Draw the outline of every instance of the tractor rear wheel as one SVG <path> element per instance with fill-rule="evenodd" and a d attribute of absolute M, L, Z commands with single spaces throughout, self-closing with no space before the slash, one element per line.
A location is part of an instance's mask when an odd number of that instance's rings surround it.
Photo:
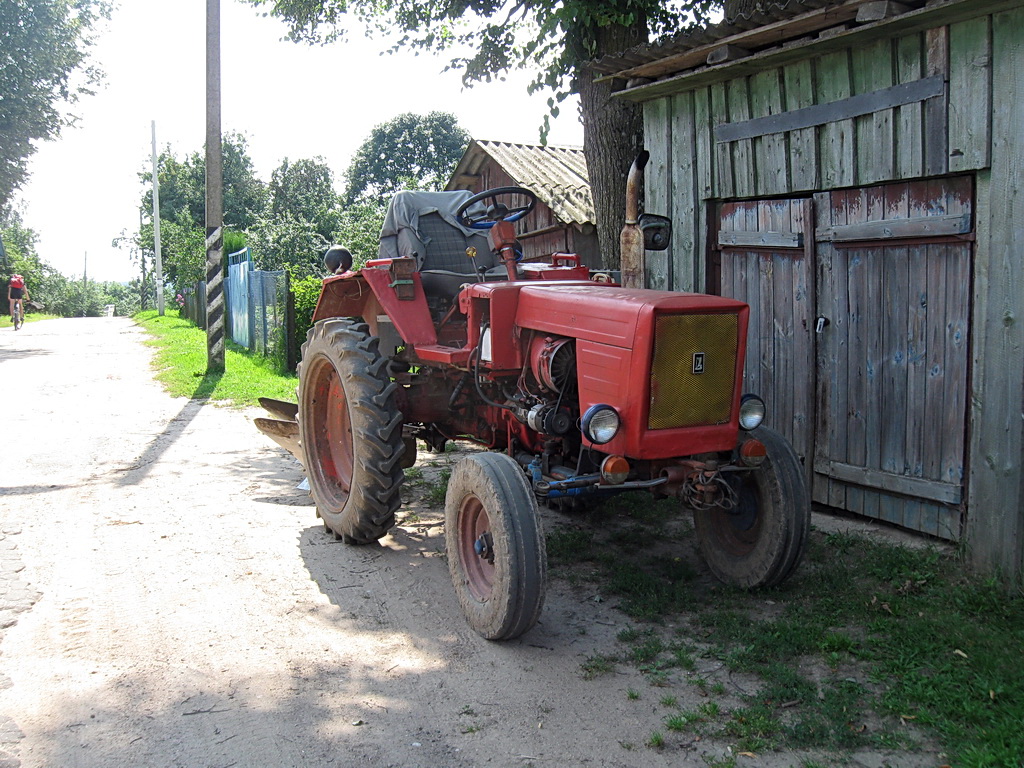
<path fill-rule="evenodd" d="M 445 508 L 445 531 L 447 555 L 451 576 L 466 620 L 475 631 L 491 641 L 517 638 L 536 624 L 543 606 L 546 576 L 546 549 L 535 498 L 519 465 L 505 454 L 482 453 L 466 458 L 457 464 L 449 480 Z"/>
<path fill-rule="evenodd" d="M 776 586 L 789 576 L 802 559 L 810 529 L 810 503 L 799 460 L 789 443 L 778 433 L 764 426 L 751 433 L 768 449 L 763 465 L 754 470 L 732 473 L 729 482 L 737 493 L 737 506 L 731 510 L 700 510 L 695 513 L 695 528 L 700 550 L 712 573 L 721 581 L 743 589 Z"/>
<path fill-rule="evenodd" d="M 317 322 L 307 335 L 299 367 L 298 406 L 299 438 L 310 489 L 326 529 L 348 543 L 369 543 L 382 537 L 395 523 L 394 514 L 400 503 L 400 487 L 404 477 L 401 460 L 404 453 L 402 416 L 396 405 L 395 395 L 398 385 L 387 376 L 387 361 L 379 354 L 377 338 L 369 335 L 368 325 L 349 319 L 330 319 Z"/>

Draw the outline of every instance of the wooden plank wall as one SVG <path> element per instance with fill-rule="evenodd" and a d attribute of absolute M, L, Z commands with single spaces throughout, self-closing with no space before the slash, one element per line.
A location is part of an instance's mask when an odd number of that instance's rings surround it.
<path fill-rule="evenodd" d="M 969 495 L 967 537 L 969 557 L 978 569 L 1021 583 L 1024 572 L 1024 476 L 1021 465 L 1024 452 L 1024 268 L 1024 164 L 1021 157 L 1021 134 L 1024 123 L 1024 80 L 1024 8 L 994 15 L 990 24 L 993 76 L 991 123 L 991 171 L 977 174 L 977 240 L 975 256 L 974 331 L 972 342 L 973 365 L 971 411 Z"/>
<path fill-rule="evenodd" d="M 676 226 L 670 251 L 647 255 L 649 287 L 679 290 L 707 290 L 705 266 L 708 200 L 748 199 L 855 186 L 982 169 L 990 164 L 991 125 L 987 115 L 991 104 L 992 20 L 986 16 L 827 54 L 653 100 L 645 104 L 645 143 L 652 156 L 647 173 L 646 210 L 671 216 Z M 780 133 L 716 142 L 714 127 L 841 100 L 920 80 L 934 73 L 949 77 L 948 93 L 867 114 Z"/>
<path fill-rule="evenodd" d="M 730 81 L 724 68 L 719 82 L 706 78 L 683 93 L 656 97 L 644 104 L 652 168 L 648 176 L 648 210 L 673 216 L 676 229 L 671 251 L 651 263 L 650 283 L 680 290 L 706 290 L 708 203 L 748 196 L 819 192 L 838 182 L 856 186 L 960 172 L 975 172 L 977 217 L 972 306 L 972 344 L 966 538 L 974 565 L 1020 582 L 1024 573 L 1024 419 L 1024 257 L 1024 163 L 1021 154 L 1024 113 L 1024 10 L 1019 7 L 881 41 L 864 50 L 840 52 L 793 61 Z M 714 137 L 715 126 L 732 121 L 820 104 L 833 97 L 918 81 L 936 73 L 947 77 L 945 94 L 846 121 L 791 130 L 751 150 L 751 140 L 718 143 Z M 783 161 L 777 161 L 781 137 Z"/>

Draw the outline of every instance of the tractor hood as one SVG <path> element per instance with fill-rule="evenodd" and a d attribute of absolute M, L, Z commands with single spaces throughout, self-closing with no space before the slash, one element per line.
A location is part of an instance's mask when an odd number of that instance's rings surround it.
<path fill-rule="evenodd" d="M 648 290 L 596 285 L 566 285 L 549 284 L 541 286 L 523 286 L 519 293 L 515 322 L 518 326 L 632 350 L 636 345 L 637 329 L 641 318 L 656 314 L 739 312 L 746 305 L 736 300 L 711 295 Z"/>

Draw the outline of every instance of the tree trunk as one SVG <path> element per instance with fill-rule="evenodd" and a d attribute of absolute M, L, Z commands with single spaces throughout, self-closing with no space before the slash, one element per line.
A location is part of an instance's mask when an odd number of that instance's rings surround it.
<path fill-rule="evenodd" d="M 605 269 L 619 269 L 620 258 L 618 242 L 624 214 L 626 180 L 630 166 L 643 144 L 643 121 L 641 108 L 629 102 L 612 97 L 611 82 L 594 83 L 592 72 L 580 65 L 577 76 L 584 130 L 584 147 L 595 210 L 601 262 Z M 608 26 L 588 30 L 597 49 L 596 58 L 604 54 L 620 52 L 647 41 L 646 19 L 641 18 L 632 27 Z"/>

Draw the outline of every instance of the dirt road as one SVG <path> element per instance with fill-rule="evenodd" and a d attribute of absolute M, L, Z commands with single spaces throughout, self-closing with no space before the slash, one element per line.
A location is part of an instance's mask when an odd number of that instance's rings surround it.
<path fill-rule="evenodd" d="M 516 642 L 491 644 L 472 633 L 462 620 L 447 574 L 439 516 L 410 493 L 403 523 L 377 546 L 352 548 L 325 536 L 306 493 L 295 489 L 302 476 L 298 463 L 251 427 L 251 414 L 168 396 L 152 380 L 143 334 L 127 319 L 47 320 L 0 334 L 0 376 L 6 413 L 0 477 L 0 596 L 0 768 L 48 766 L 420 766 L 686 766 L 731 758 L 725 746 L 693 740 L 667 751 L 643 746 L 665 717 L 657 694 L 634 668 L 587 680 L 579 667 L 589 657 L 616 652 L 614 636 L 628 621 L 587 587 L 553 582 L 540 626 Z M 740 765 L 800 765 L 792 754 L 740 759 Z M 673 694 L 696 699 L 698 689 L 681 685 Z"/>

